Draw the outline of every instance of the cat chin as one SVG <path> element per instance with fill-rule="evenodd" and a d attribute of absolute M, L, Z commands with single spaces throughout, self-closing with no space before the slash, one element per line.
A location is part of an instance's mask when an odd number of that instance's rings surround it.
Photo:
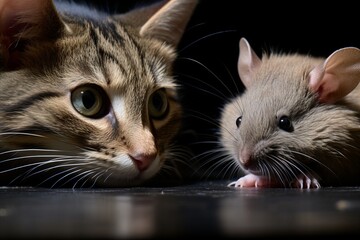
<path fill-rule="evenodd" d="M 113 158 L 112 161 L 119 166 L 116 170 L 118 173 L 119 171 L 121 175 L 126 176 L 130 176 L 130 178 L 135 177 L 142 179 L 146 179 L 150 178 L 156 174 L 160 169 L 161 165 L 161 158 L 158 154 L 156 157 L 151 163 L 148 168 L 142 171 L 139 170 L 134 163 L 134 161 L 127 155 L 120 155 Z"/>
<path fill-rule="evenodd" d="M 117 157 L 113 162 L 118 162 L 119 166 L 105 181 L 98 181 L 96 184 L 97 187 L 127 187 L 138 186 L 144 183 L 149 180 L 156 175 L 159 171 L 161 167 L 161 160 L 160 156 L 157 156 L 147 169 L 143 171 L 139 171 L 134 164 L 130 158 L 124 157 Z"/>
<path fill-rule="evenodd" d="M 158 173 L 161 167 L 161 162 L 159 154 L 155 159 L 145 171 L 141 172 L 140 173 L 140 179 L 145 180 L 143 181 L 148 180 L 154 176 Z"/>

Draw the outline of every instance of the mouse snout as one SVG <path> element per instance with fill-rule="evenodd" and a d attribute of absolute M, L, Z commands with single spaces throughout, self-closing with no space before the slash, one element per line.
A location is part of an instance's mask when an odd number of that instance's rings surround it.
<path fill-rule="evenodd" d="M 240 148 L 239 154 L 239 158 L 240 162 L 245 168 L 251 165 L 251 161 L 252 149 L 250 147 L 246 146 L 244 146 L 241 150 Z"/>

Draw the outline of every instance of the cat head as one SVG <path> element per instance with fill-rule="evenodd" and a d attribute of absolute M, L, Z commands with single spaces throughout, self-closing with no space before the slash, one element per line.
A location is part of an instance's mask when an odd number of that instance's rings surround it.
<path fill-rule="evenodd" d="M 160 2 L 122 14 L 110 15 L 69 3 L 44 0 L 0 0 L 0 104 L 0 175 L 1 183 L 23 184 L 39 178 L 42 183 L 63 186 L 69 183 L 76 187 L 89 185 L 110 186 L 127 186 L 141 183 L 157 174 L 163 165 L 165 160 L 171 156 L 172 141 L 181 126 L 181 108 L 177 95 L 176 84 L 172 74 L 172 65 L 176 57 L 176 49 L 197 2 L 192 0 L 175 0 Z"/>

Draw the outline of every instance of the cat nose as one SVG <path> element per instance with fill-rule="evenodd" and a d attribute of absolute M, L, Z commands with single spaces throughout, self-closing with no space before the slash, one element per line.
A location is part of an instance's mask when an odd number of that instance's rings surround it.
<path fill-rule="evenodd" d="M 133 161 L 136 166 L 139 170 L 140 171 L 145 171 L 151 164 L 155 159 L 157 155 L 157 154 L 155 151 L 154 153 L 148 154 L 141 153 L 139 154 L 129 155 L 130 157 Z"/>

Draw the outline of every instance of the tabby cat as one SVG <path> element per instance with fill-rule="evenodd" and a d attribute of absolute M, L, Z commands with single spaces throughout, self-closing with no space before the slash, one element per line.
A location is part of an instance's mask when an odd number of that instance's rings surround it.
<path fill-rule="evenodd" d="M 197 0 L 173 0 L 155 3 L 121 14 L 108 14 L 73 3 L 45 0 L 0 0 L 0 185 L 30 185 L 56 187 L 118 187 L 138 185 L 154 177 L 164 167 L 164 162 L 174 157 L 174 139 L 181 126 L 182 109 L 177 94 L 177 85 L 172 74 L 172 66 L 176 57 L 176 49 L 196 5 Z"/>

